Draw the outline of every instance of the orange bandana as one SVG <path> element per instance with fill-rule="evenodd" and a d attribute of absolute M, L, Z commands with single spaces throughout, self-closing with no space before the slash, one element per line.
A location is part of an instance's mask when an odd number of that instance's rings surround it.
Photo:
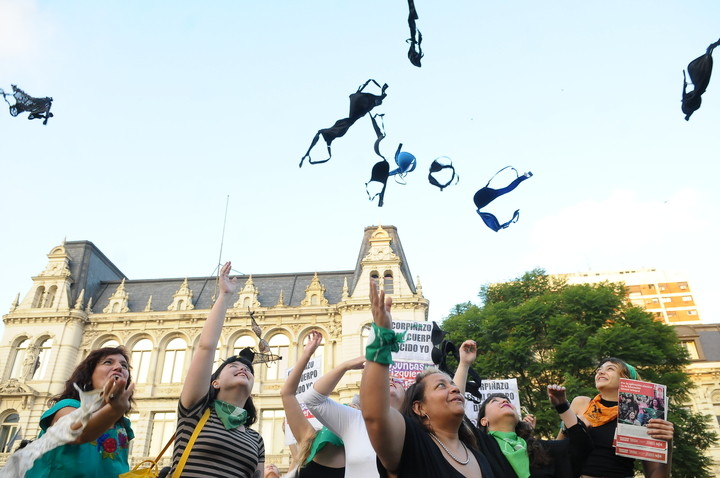
<path fill-rule="evenodd" d="M 601 395 L 597 394 L 589 403 L 587 408 L 584 413 L 584 416 L 592 427 L 598 427 L 616 419 L 618 414 L 618 409 L 617 405 L 610 407 L 605 406 L 601 402 Z"/>

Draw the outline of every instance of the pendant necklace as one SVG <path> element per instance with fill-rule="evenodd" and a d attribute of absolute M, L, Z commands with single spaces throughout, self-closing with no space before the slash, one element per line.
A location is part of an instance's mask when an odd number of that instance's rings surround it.
<path fill-rule="evenodd" d="M 467 465 L 470 460 L 469 451 L 465 445 L 461 440 L 460 442 L 464 449 L 466 453 L 466 460 L 462 461 L 455 457 L 443 443 L 434 434 L 430 433 L 430 436 L 445 450 L 448 455 L 458 463 L 462 465 Z"/>

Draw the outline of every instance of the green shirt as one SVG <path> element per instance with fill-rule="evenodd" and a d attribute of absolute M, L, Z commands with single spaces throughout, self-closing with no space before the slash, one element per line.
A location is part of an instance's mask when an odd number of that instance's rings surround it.
<path fill-rule="evenodd" d="M 124 417 L 94 441 L 82 444 L 66 444 L 53 449 L 37 459 L 33 467 L 26 473 L 25 478 L 115 478 L 120 474 L 129 471 L 128 457 L 129 441 L 133 439 L 134 435 L 128 419 Z M 40 423 L 42 436 L 49 427 L 55 414 L 61 409 L 67 407 L 80 408 L 80 401 L 71 399 L 66 399 L 60 401 L 42 415 Z"/>

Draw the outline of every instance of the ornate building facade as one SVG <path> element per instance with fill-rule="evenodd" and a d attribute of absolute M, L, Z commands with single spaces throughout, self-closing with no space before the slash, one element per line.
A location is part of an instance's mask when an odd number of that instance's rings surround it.
<path fill-rule="evenodd" d="M 87 241 L 70 241 L 51 249 L 47 265 L 22 300 L 19 295 L 4 318 L 5 329 L 0 345 L 0 466 L 22 438 L 35 438 L 39 431 L 39 420 L 51 396 L 60 392 L 72 371 L 90 350 L 104 346 L 123 345 L 131 352 L 132 377 L 136 384 L 136 406 L 130 415 L 136 435 L 131 447 L 132 463 L 156 456 L 175 430 L 178 397 L 200 330 L 216 296 L 215 277 L 130 280 L 94 245 Z M 273 353 L 283 357 L 276 362 L 257 366 L 253 395 L 260 419 L 256 425 L 266 442 L 266 461 L 285 467 L 290 460 L 283 433 L 284 411 L 278 394 L 288 368 L 293 365 L 310 330 L 319 330 L 324 336 L 323 345 L 315 354 L 322 357 L 323 372 L 362 353 L 370 322 L 369 281 L 374 278 L 393 299 L 393 315 L 396 320 L 427 321 L 428 302 L 419 283 L 412 278 L 396 228 L 392 226 L 366 227 L 354 270 L 240 276 L 242 286 L 228 314 L 216 355 L 216 363 L 248 346 L 258 348 L 258 338 L 251 329 L 251 311 Z M 337 400 L 348 401 L 359 389 L 360 372 L 347 373 L 336 390 Z"/>
<path fill-rule="evenodd" d="M 674 325 L 674 329 L 681 342 L 688 351 L 692 363 L 687 367 L 686 371 L 695 386 L 689 404 L 693 410 L 712 417 L 710 425 L 713 430 L 720 435 L 720 324 L 713 324 Z M 712 469 L 714 476 L 720 476 L 720 442 L 716 441 L 706 454 L 713 459 L 714 465 Z"/>

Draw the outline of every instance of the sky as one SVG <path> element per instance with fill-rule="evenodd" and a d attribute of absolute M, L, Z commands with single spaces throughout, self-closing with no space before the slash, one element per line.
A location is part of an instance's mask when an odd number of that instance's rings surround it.
<path fill-rule="evenodd" d="M 720 37 L 720 3 L 708 0 L 664 1 L 416 1 L 424 55 L 421 69 L 407 61 L 407 2 L 380 0 L 360 2 L 314 1 L 74 1 L 0 0 L 0 87 L 8 91 L 14 83 L 33 96 L 54 97 L 50 122 L 11 116 L 0 101 L 0 313 L 6 313 L 18 292 L 23 298 L 47 262 L 47 253 L 64 240 L 91 240 L 129 279 L 197 277 L 212 274 L 219 260 L 232 260 L 235 271 L 254 274 L 354 269 L 365 226 L 396 225 L 414 279 L 419 277 L 430 304 L 429 319 L 442 320 L 457 303 L 476 302 L 481 285 L 509 280 L 537 267 L 556 273 L 652 268 L 686 273 L 704 321 L 720 321 L 712 296 L 720 260 L 715 248 L 720 227 L 719 165 L 720 79 L 711 80 L 700 109 L 686 122 L 680 108 L 683 68 Z M 316 131 L 348 115 L 348 96 L 369 78 L 388 84 L 387 97 L 373 112 L 383 113 L 386 134 L 380 150 L 391 162 L 398 144 L 418 159 L 404 186 L 390 179 L 382 209 L 368 199 L 365 187 L 377 158 L 372 149 L 375 137 L 369 118 L 362 118 L 334 143 L 330 162 L 297 167 Z M 520 221 L 497 233 L 485 227 L 471 198 L 498 170 L 509 165 L 534 176 L 486 208 L 504 222 L 519 208 Z M 461 180 L 441 192 L 427 182 L 429 164 L 440 155 L 451 158 Z M 506 170 L 490 186 L 502 187 L 513 178 Z M 313 159 L 326 158 L 323 140 L 313 149 Z"/>

